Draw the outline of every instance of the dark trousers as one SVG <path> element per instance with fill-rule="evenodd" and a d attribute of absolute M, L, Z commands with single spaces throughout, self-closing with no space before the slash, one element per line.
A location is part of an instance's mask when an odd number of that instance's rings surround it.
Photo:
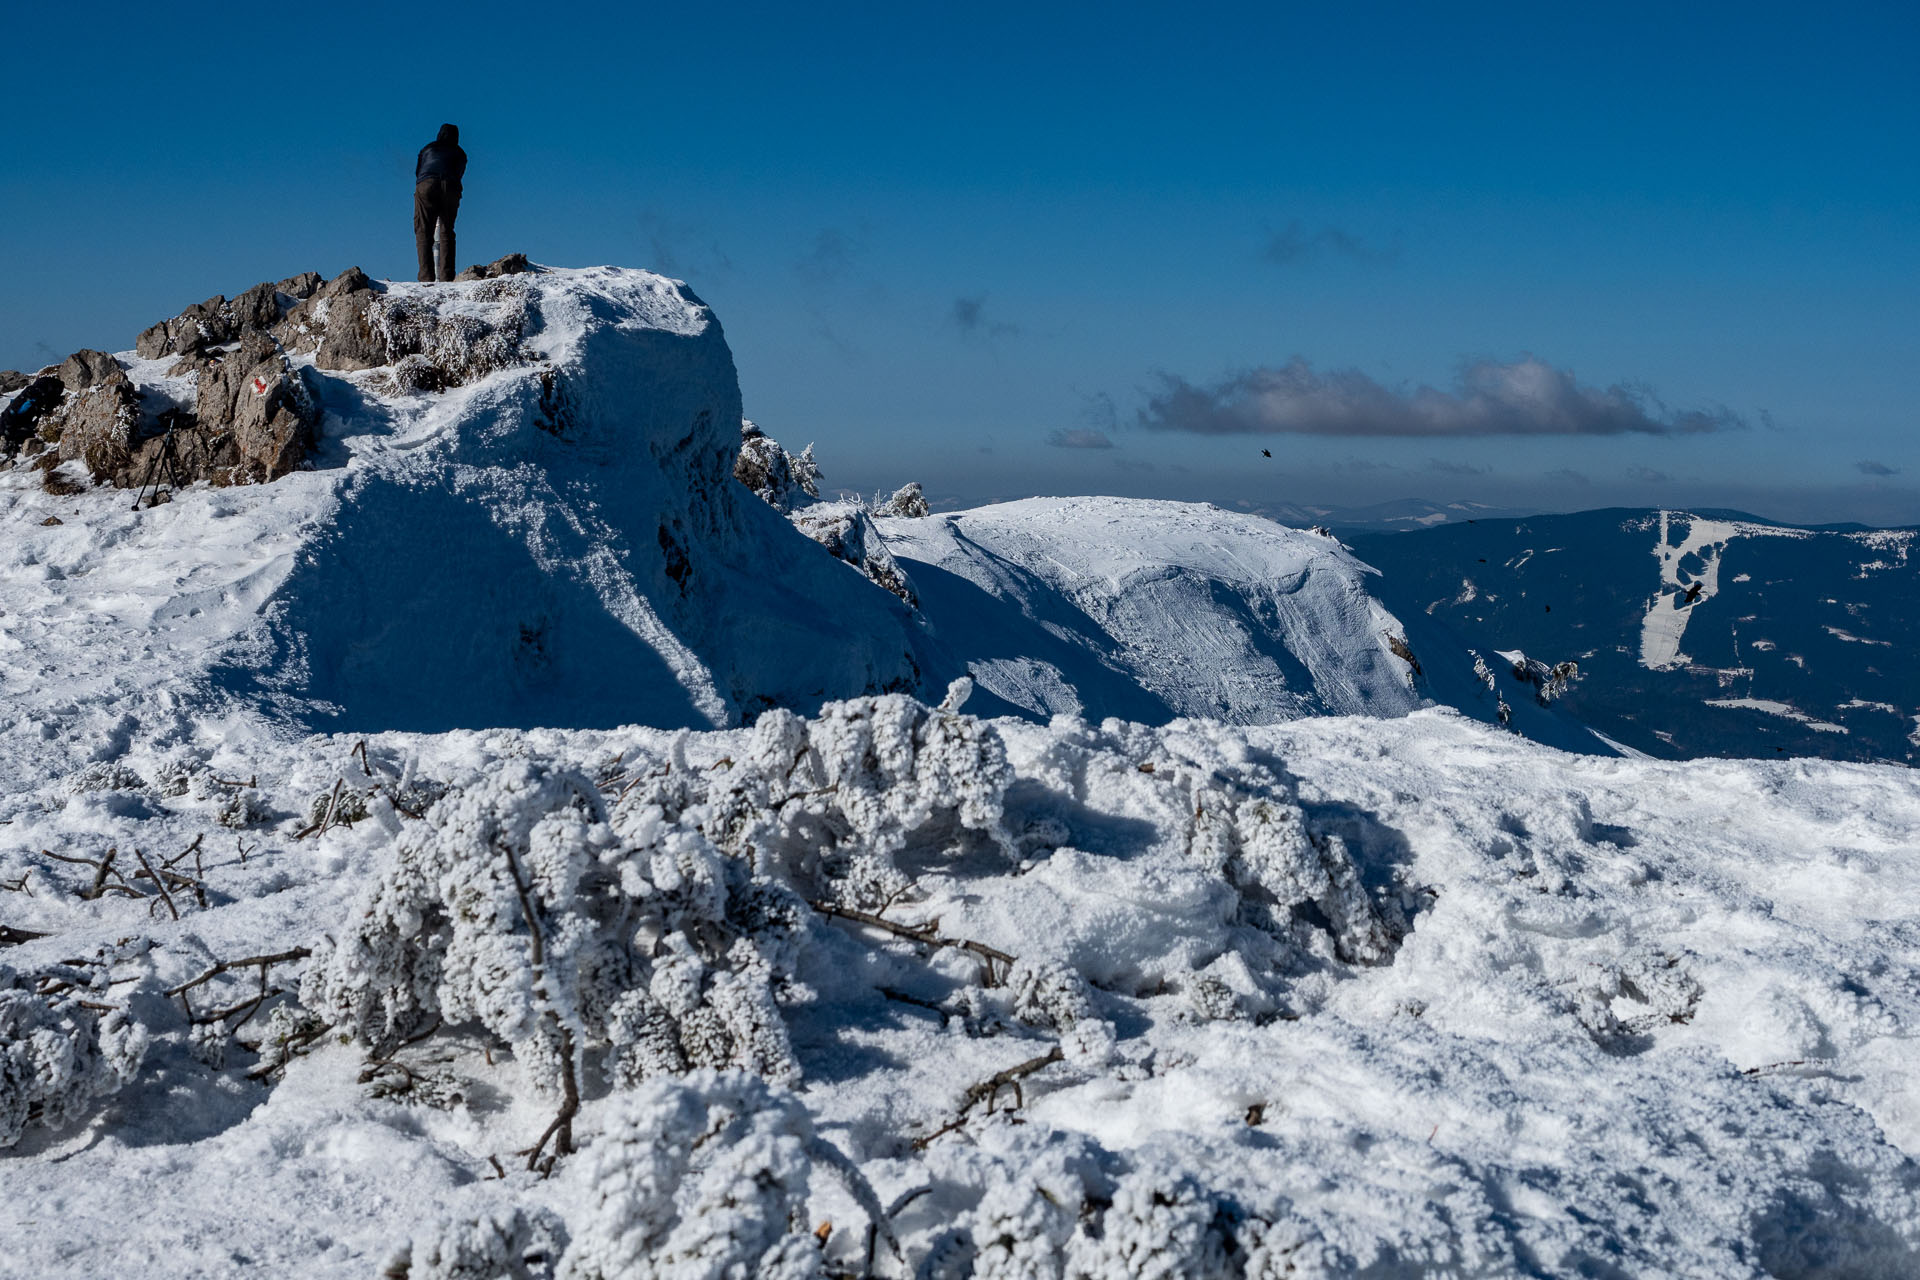
<path fill-rule="evenodd" d="M 460 187 L 439 178 L 428 178 L 415 185 L 414 226 L 418 259 L 418 281 L 429 282 L 435 281 L 435 232 L 438 227 L 438 280 L 453 281 L 455 274 L 455 221 L 461 196 Z"/>

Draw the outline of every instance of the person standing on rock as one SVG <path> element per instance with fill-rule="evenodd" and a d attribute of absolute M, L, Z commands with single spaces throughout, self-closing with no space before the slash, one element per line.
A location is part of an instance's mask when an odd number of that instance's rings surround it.
<path fill-rule="evenodd" d="M 452 282 L 455 272 L 455 221 L 462 193 L 462 181 L 467 162 L 466 152 L 458 145 L 458 127 L 452 124 L 442 124 L 435 140 L 422 148 L 417 159 L 414 222 L 418 260 L 418 281 L 435 282 L 435 235 L 438 228 L 438 280 Z"/>

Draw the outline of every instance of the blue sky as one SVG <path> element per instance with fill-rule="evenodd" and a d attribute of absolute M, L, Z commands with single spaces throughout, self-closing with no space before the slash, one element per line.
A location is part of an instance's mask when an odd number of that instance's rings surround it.
<path fill-rule="evenodd" d="M 80 346 L 128 347 L 138 329 L 192 301 L 305 269 L 411 277 L 410 162 L 441 120 L 458 122 L 472 161 L 459 227 L 463 263 L 518 250 L 546 263 L 647 265 L 685 278 L 718 310 L 736 355 L 749 414 L 791 446 L 815 441 L 830 483 L 868 489 L 918 478 L 948 502 L 1055 492 L 1121 492 L 1243 503 L 1457 498 L 1565 509 L 1621 503 L 1729 504 L 1782 518 L 1920 522 L 1920 74 L 1920 22 L 1912 6 L 1517 6 L 1110 6 L 536 7 L 481 5 L 95 7 L 83 19 L 45 5 L 9 16 L 5 168 L 0 168 L 0 367 L 34 368 Z"/>

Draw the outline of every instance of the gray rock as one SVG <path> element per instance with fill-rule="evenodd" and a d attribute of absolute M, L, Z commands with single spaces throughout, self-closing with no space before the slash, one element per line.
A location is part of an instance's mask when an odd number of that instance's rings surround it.
<path fill-rule="evenodd" d="M 332 298 L 354 293 L 372 290 L 372 281 L 359 267 L 350 267 L 339 275 L 320 286 L 315 295 L 320 298 Z"/>
<path fill-rule="evenodd" d="M 29 380 L 27 376 L 15 370 L 0 370 L 0 394 L 9 394 L 25 387 Z"/>
<path fill-rule="evenodd" d="M 142 331 L 136 339 L 135 348 L 136 354 L 145 359 L 157 359 L 170 353 L 170 321 L 161 321 Z"/>
<path fill-rule="evenodd" d="M 200 364 L 195 431 L 206 454 L 195 463 L 215 483 L 263 483 L 295 470 L 310 451 L 318 411 L 306 387 L 270 335 L 255 330 L 245 335 L 237 352 Z"/>
<path fill-rule="evenodd" d="M 217 295 L 204 302 L 188 307 L 178 316 L 150 327 L 138 336 L 135 346 L 136 354 L 146 359 L 154 359 L 169 355 L 183 355 L 195 353 L 210 345 L 218 345 L 231 340 L 236 330 L 225 296 Z"/>
<path fill-rule="evenodd" d="M 489 264 L 471 266 L 458 274 L 455 281 L 464 282 L 475 281 L 528 272 L 532 266 L 524 253 L 513 253 L 504 256 Z"/>
<path fill-rule="evenodd" d="M 81 392 L 117 379 L 123 383 L 128 380 L 111 354 L 93 349 L 84 349 L 67 358 L 59 367 L 57 375 L 68 392 Z"/>
<path fill-rule="evenodd" d="M 278 300 L 279 291 L 273 283 L 261 283 L 235 298 L 229 305 L 229 314 L 236 333 L 244 333 L 249 330 L 268 330 L 280 322 L 283 313 Z"/>
<path fill-rule="evenodd" d="M 372 311 L 376 296 L 369 288 L 364 290 L 345 292 L 326 299 L 324 336 L 320 340 L 315 360 L 316 367 L 329 370 L 352 371 L 375 368 L 391 363 L 386 344 L 374 327 Z"/>
<path fill-rule="evenodd" d="M 109 354 L 92 350 L 77 352 L 59 366 L 58 376 L 67 393 L 54 413 L 58 420 L 58 460 L 81 459 L 96 482 L 114 482 L 130 466 L 135 435 L 140 419 L 139 397 L 128 377 Z M 47 423 L 39 429 L 44 439 Z"/>
<path fill-rule="evenodd" d="M 321 287 L 323 280 L 316 272 L 307 271 L 280 281 L 275 286 L 278 292 L 296 300 L 302 300 L 312 297 Z"/>

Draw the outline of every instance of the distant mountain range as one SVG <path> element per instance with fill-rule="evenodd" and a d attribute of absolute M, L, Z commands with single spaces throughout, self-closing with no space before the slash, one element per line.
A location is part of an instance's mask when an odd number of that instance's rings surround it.
<path fill-rule="evenodd" d="M 1373 532 L 1417 530 L 1481 519 L 1520 518 L 1536 514 L 1530 508 L 1503 508 L 1475 502 L 1436 502 L 1424 499 L 1403 499 L 1355 507 L 1305 503 L 1258 504 L 1249 509 L 1254 513 L 1290 526 L 1321 526 L 1337 531 Z"/>
<path fill-rule="evenodd" d="M 1521 654 L 1550 666 L 1572 659 L 1580 669 L 1554 703 L 1554 710 L 1623 745 L 1659 757 L 1812 755 L 1838 759 L 1912 763 L 1920 751 L 1920 673 L 1912 659 L 1920 601 L 1913 550 L 1918 530 L 1787 526 L 1737 512 L 1609 509 L 1563 515 L 1477 516 L 1407 533 L 1354 533 L 1345 539 L 1361 559 L 1383 571 L 1373 591 L 1411 627 L 1418 618 L 1480 655 L 1507 686 L 1509 703 L 1520 695 L 1505 655 Z"/>

